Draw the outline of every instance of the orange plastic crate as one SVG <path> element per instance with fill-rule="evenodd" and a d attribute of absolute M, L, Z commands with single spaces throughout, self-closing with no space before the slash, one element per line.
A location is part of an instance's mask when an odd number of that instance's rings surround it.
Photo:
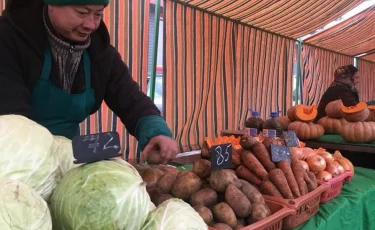
<path fill-rule="evenodd" d="M 323 184 L 318 186 L 315 190 L 307 194 L 296 199 L 285 199 L 273 196 L 263 195 L 264 199 L 267 201 L 281 204 L 293 210 L 294 210 L 294 214 L 284 217 L 282 227 L 284 229 L 292 229 L 302 224 L 308 220 L 318 212 L 320 202 L 321 194 L 325 191 L 329 189 L 328 185 Z"/>
<path fill-rule="evenodd" d="M 349 182 L 351 179 L 353 175 L 354 174 L 350 171 L 347 171 L 342 174 L 336 177 L 335 177 L 328 181 L 321 181 L 317 180 L 318 184 L 324 184 L 329 186 L 329 189 L 322 193 L 320 203 L 325 203 L 331 200 L 336 197 L 341 193 L 343 185 L 345 182 Z"/>
<path fill-rule="evenodd" d="M 240 229 L 241 230 L 282 230 L 283 218 L 289 215 L 293 215 L 295 212 L 294 210 L 284 206 L 284 205 L 276 203 L 271 202 L 266 200 L 266 204 L 269 208 L 272 214 L 272 215 L 264 219 L 253 224 L 252 224 Z M 209 226 L 209 230 L 219 230 L 217 229 Z"/>

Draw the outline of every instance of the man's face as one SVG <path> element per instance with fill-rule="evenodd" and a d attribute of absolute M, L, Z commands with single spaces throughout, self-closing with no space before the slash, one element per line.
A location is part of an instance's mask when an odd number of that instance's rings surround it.
<path fill-rule="evenodd" d="M 104 7 L 103 5 L 71 5 L 65 6 L 49 5 L 48 8 L 49 16 L 51 23 L 58 34 L 67 39 L 77 42 L 82 42 L 88 39 L 89 35 L 95 31 L 99 27 L 103 13 Z"/>

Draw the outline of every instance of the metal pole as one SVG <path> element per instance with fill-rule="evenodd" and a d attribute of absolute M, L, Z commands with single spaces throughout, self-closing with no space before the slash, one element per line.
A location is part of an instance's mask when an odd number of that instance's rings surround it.
<path fill-rule="evenodd" d="M 300 88 L 301 70 L 301 56 L 302 44 L 302 40 L 300 39 L 298 39 L 298 45 L 297 62 L 297 68 L 296 85 L 296 90 L 295 94 L 296 100 L 296 104 L 300 103 L 299 102 L 299 94 Z"/>
<path fill-rule="evenodd" d="M 152 67 L 152 71 L 150 81 L 150 89 L 149 94 L 152 101 L 154 101 L 155 93 L 156 70 L 157 65 L 158 47 L 159 28 L 160 14 L 160 0 L 156 0 L 155 11 L 155 32 L 153 40 L 153 50 Z"/>

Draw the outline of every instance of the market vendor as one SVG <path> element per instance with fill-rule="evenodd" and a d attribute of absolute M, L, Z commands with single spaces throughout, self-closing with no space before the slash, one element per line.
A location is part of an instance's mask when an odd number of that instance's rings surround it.
<path fill-rule="evenodd" d="M 357 86 L 359 82 L 359 72 L 357 68 L 352 65 L 342 66 L 337 68 L 334 73 L 334 80 L 326 91 L 323 95 L 318 106 L 318 114 L 315 120 L 316 122 L 321 118 L 326 116 L 325 109 L 326 106 L 329 102 L 341 99 L 343 104 L 346 106 L 353 106 L 359 103 L 359 96 Z"/>
<path fill-rule="evenodd" d="M 151 150 L 158 150 L 164 161 L 174 158 L 179 150 L 164 119 L 160 116 L 160 112 L 150 98 L 141 91 L 138 85 L 131 77 L 128 68 L 121 59 L 120 55 L 110 43 L 109 33 L 102 19 L 104 8 L 109 4 L 109 0 L 9 0 L 0 19 L 0 115 L 9 114 L 23 115 L 35 121 L 49 129 L 52 134 L 63 136 L 71 139 L 79 133 L 79 124 L 98 110 L 104 100 L 109 107 L 123 122 L 130 134 L 135 135 L 145 156 Z"/>

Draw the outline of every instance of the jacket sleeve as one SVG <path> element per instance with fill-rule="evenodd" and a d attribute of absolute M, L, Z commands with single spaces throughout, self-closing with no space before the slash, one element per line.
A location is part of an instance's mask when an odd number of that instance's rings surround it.
<path fill-rule="evenodd" d="M 343 89 L 339 94 L 343 103 L 343 105 L 348 107 L 349 106 L 353 106 L 357 104 L 358 104 L 358 100 L 354 97 L 354 93 L 351 90 L 347 89 Z"/>
<path fill-rule="evenodd" d="M 7 25 L 0 23 L 0 115 L 14 114 L 21 115 L 31 118 L 32 113 L 31 106 L 31 94 L 29 89 L 26 84 L 25 80 L 22 75 L 22 71 L 20 65 L 20 60 L 17 59 L 17 50 L 12 38 L 12 31 L 6 28 Z"/>
<path fill-rule="evenodd" d="M 109 107 L 121 120 L 126 127 L 129 133 L 134 136 L 136 128 L 137 122 L 143 117 L 154 115 L 160 116 L 160 112 L 158 109 L 148 96 L 140 90 L 139 85 L 134 81 L 130 75 L 128 68 L 122 60 L 119 53 L 116 50 L 116 55 L 113 62 L 110 79 L 107 85 L 104 100 Z"/>

